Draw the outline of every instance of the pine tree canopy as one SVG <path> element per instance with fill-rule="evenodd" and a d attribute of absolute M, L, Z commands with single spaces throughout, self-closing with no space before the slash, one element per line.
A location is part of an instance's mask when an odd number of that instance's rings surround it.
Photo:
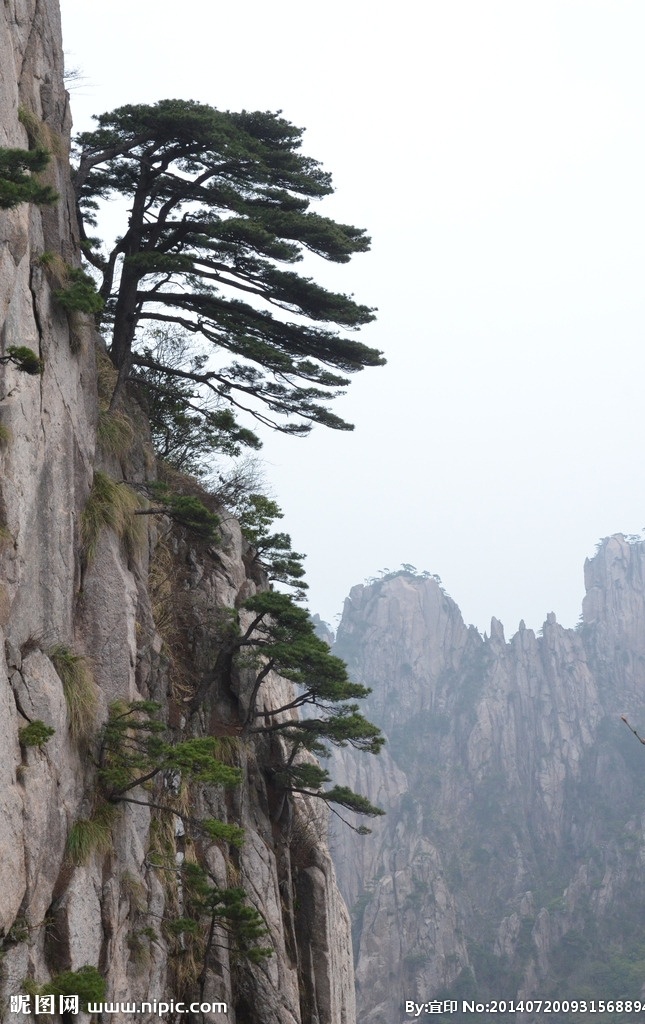
<path fill-rule="evenodd" d="M 300 153 L 302 131 L 274 112 L 227 112 L 194 101 L 165 100 L 152 105 L 126 106 L 97 117 L 98 129 L 79 135 L 76 184 L 86 259 L 101 273 L 102 324 L 111 331 L 111 356 L 124 381 L 135 367 L 189 381 L 282 432 L 304 434 L 317 422 L 338 429 L 352 429 L 326 406 L 349 382 L 347 376 L 365 367 L 383 365 L 381 353 L 343 334 L 373 321 L 374 310 L 291 269 L 308 251 L 335 263 L 346 263 L 354 253 L 367 251 L 370 241 L 364 230 L 334 221 L 309 209 L 311 201 L 332 193 L 331 177 L 316 161 Z M 203 365 L 182 370 L 164 366 L 145 343 L 146 329 L 167 325 L 212 344 L 212 357 Z M 128 225 L 110 252 L 101 252 L 85 232 L 101 202 L 124 195 L 130 202 Z"/>
<path fill-rule="evenodd" d="M 325 757 L 330 752 L 325 740 L 337 746 L 351 745 L 358 750 L 378 755 L 385 741 L 380 729 L 359 713 L 357 704 L 347 702 L 368 697 L 370 689 L 349 679 L 346 664 L 330 652 L 328 646 L 316 633 L 308 612 L 295 605 L 291 597 L 282 593 L 262 592 L 246 600 L 243 607 L 255 615 L 245 633 L 234 640 L 238 649 L 253 648 L 262 655 L 262 663 L 251 694 L 247 723 L 250 733 L 278 733 L 292 742 L 294 751 L 303 748 Z M 284 706 L 257 711 L 256 700 L 262 684 L 271 669 L 296 685 L 296 693 Z M 289 718 L 275 719 L 285 712 L 306 708 L 308 715 L 299 720 Z"/>
<path fill-rule="evenodd" d="M 332 708 L 339 702 L 367 697 L 371 691 L 360 684 L 350 682 L 345 662 L 331 654 L 327 645 L 316 633 L 308 612 L 295 604 L 289 595 L 272 591 L 260 593 L 246 600 L 243 607 L 254 614 L 253 623 L 237 641 L 238 648 L 251 647 L 261 653 L 272 669 L 302 689 L 289 703 L 288 708 L 309 704 Z M 276 708 L 270 714 L 275 715 L 287 708 Z"/>

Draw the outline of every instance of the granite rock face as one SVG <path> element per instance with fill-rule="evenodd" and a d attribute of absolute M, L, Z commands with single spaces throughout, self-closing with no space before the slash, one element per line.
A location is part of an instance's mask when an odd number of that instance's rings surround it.
<path fill-rule="evenodd" d="M 343 754 L 340 769 L 347 784 L 359 787 L 389 812 L 366 841 L 340 833 L 334 837 L 340 883 L 354 920 L 358 1018 L 364 1024 L 386 1024 L 404 1019 L 404 1000 L 565 997 L 640 998 L 645 985 L 645 960 L 641 927 L 645 903 L 645 791 L 642 786 L 645 752 L 619 718 L 624 714 L 645 732 L 645 543 L 619 535 L 606 539 L 585 567 L 586 596 L 579 628 L 564 630 L 549 613 L 540 636 L 523 626 L 507 643 L 501 623 L 493 619 L 488 637 L 465 625 L 456 605 L 435 579 L 402 572 L 369 586 L 354 587 L 346 604 L 335 647 L 357 680 L 374 688 L 364 711 L 388 734 L 387 762 Z"/>
<path fill-rule="evenodd" d="M 127 413 L 137 421 L 137 444 L 117 457 L 102 451 L 96 440 L 98 419 L 97 360 L 105 359 L 89 318 L 67 313 L 54 298 L 66 268 L 79 265 L 68 160 L 70 119 L 63 79 L 58 0 L 5 0 L 0 15 L 0 147 L 44 146 L 52 155 L 43 177 L 60 195 L 57 204 L 41 208 L 24 204 L 0 214 L 0 356 L 11 346 L 29 346 L 43 361 L 44 373 L 32 377 L 9 363 L 0 365 L 0 717 L 0 1019 L 12 1023 L 26 1018 L 11 1008 L 11 997 L 25 991 L 25 978 L 38 987 L 65 971 L 95 966 L 107 981 L 107 1000 L 135 1003 L 191 996 L 197 1000 L 228 1003 L 228 1014 L 202 1012 L 182 1019 L 289 1024 L 355 1024 L 354 991 L 348 914 L 338 891 L 326 842 L 327 820 L 303 799 L 278 801 L 264 768 L 262 739 L 237 741 L 248 681 L 243 671 L 206 691 L 199 710 L 190 715 L 186 695 L 213 667 L 225 624 L 242 601 L 265 584 L 255 571 L 247 574 L 248 548 L 235 521 L 226 516 L 216 547 L 197 547 L 167 521 L 142 516 L 139 542 L 127 543 L 111 529 L 102 528 L 91 557 L 83 549 L 81 522 L 97 470 L 136 487 L 155 471 L 141 415 L 133 406 Z M 239 853 L 222 843 L 202 843 L 199 851 L 221 888 L 241 886 L 266 923 L 273 956 L 254 965 L 221 949 L 203 966 L 187 963 L 187 949 L 164 926 L 182 911 L 174 865 L 193 856 L 178 816 L 153 817 L 144 789 L 140 803 L 121 804 L 111 822 L 108 845 L 96 843 L 81 856 L 70 851 L 70 836 L 78 824 L 92 820 L 101 799 L 95 768 L 102 725 L 112 701 L 156 700 L 173 739 L 215 734 L 230 739 L 231 756 L 244 781 L 231 791 L 203 787 L 189 794 L 188 814 L 211 815 L 243 827 L 247 838 Z M 81 730 L 74 722 L 74 700 L 63 684 L 65 663 L 83 667 L 93 706 Z M 27 745 L 19 732 L 37 721 L 55 731 L 43 745 Z M 263 701 L 287 703 L 290 685 L 276 676 L 264 687 Z M 135 1010 L 110 1014 L 115 1022 L 159 1020 L 157 1013 Z M 152 853 L 162 842 L 172 858 L 162 871 Z"/>

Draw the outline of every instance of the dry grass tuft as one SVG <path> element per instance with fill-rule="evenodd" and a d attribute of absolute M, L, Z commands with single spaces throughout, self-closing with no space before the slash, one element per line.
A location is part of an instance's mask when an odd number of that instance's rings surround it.
<path fill-rule="evenodd" d="M 57 644 L 47 652 L 61 680 L 68 711 L 70 733 L 75 740 L 87 739 L 94 729 L 98 702 L 98 691 L 89 665 L 85 657 L 75 654 L 67 645 Z"/>
<path fill-rule="evenodd" d="M 101 407 L 107 409 L 111 401 L 114 390 L 116 386 L 118 375 L 118 371 L 108 356 L 102 349 L 97 348 L 97 376 L 98 396 Z"/>
<path fill-rule="evenodd" d="M 148 863 L 157 870 L 164 889 L 165 897 L 165 912 L 168 917 L 179 917 L 180 902 L 177 873 L 176 850 L 176 842 L 174 822 L 174 814 L 153 809 L 150 826 L 148 857 Z"/>
<path fill-rule="evenodd" d="M 178 565 L 166 538 L 162 538 L 156 545 L 149 569 L 148 587 L 151 598 L 152 611 L 155 627 L 163 641 L 163 653 L 168 663 L 172 697 L 179 706 L 194 695 L 194 682 L 187 664 L 186 641 L 181 625 L 182 592 L 178 584 Z"/>
<path fill-rule="evenodd" d="M 18 119 L 25 129 L 31 146 L 41 148 L 58 157 L 65 156 L 65 147 L 61 135 L 55 131 L 30 109 L 20 106 L 18 113 Z"/>
<path fill-rule="evenodd" d="M 133 912 L 139 914 L 143 914 L 147 910 L 148 900 L 148 895 L 145 884 L 141 880 L 136 878 L 131 872 L 126 871 L 121 875 L 120 884 L 121 892 L 125 899 L 127 899 Z"/>
<path fill-rule="evenodd" d="M 131 450 L 134 440 L 134 429 L 129 418 L 121 412 L 117 411 L 111 413 L 106 409 L 100 409 L 97 426 L 97 440 L 100 447 L 105 453 L 119 457 L 123 456 Z"/>
<path fill-rule="evenodd" d="M 0 522 L 0 554 L 14 543 L 14 539 L 7 526 Z"/>
<path fill-rule="evenodd" d="M 110 411 L 109 407 L 117 381 L 118 375 L 117 370 L 105 352 L 98 348 L 97 353 L 97 385 L 100 409 L 97 427 L 97 441 L 104 452 L 119 457 L 130 451 L 134 442 L 135 430 L 130 418 L 121 411 Z"/>
<path fill-rule="evenodd" d="M 71 266 L 62 258 L 60 254 L 48 250 L 41 254 L 38 261 L 41 266 L 46 270 L 47 276 L 51 284 L 58 288 L 66 287 L 69 283 Z"/>
<path fill-rule="evenodd" d="M 75 866 L 86 864 L 92 855 L 96 853 L 103 856 L 110 852 L 112 848 L 112 829 L 117 811 L 117 807 L 103 802 L 97 809 L 91 819 L 79 819 L 72 827 L 68 836 L 66 847 L 66 858 L 69 863 Z"/>
<path fill-rule="evenodd" d="M 242 887 L 242 879 L 240 867 L 227 858 L 226 864 L 227 885 L 232 888 L 238 888 Z"/>
<path fill-rule="evenodd" d="M 81 527 L 83 551 L 88 563 L 95 557 L 101 531 L 105 528 L 112 529 L 124 542 L 131 557 L 141 550 L 147 538 L 147 530 L 142 518 L 135 513 L 143 508 L 141 499 L 130 487 L 113 479 L 101 471 L 96 471 L 91 492 L 82 515 Z"/>
<path fill-rule="evenodd" d="M 241 753 L 246 744 L 241 737 L 233 735 L 217 736 L 217 756 L 218 760 L 227 765 L 233 767 L 239 767 Z"/>
<path fill-rule="evenodd" d="M 130 963 L 136 968 L 136 972 L 139 973 L 149 967 L 152 961 L 151 948 L 151 941 L 145 930 L 134 930 L 128 936 L 127 943 L 130 954 L 129 959 Z"/>
<path fill-rule="evenodd" d="M 314 853 L 325 840 L 326 832 L 324 824 L 316 817 L 309 818 L 297 816 L 292 823 L 289 836 L 289 849 L 291 854 L 292 862 L 295 866 L 303 868 L 309 866 Z"/>

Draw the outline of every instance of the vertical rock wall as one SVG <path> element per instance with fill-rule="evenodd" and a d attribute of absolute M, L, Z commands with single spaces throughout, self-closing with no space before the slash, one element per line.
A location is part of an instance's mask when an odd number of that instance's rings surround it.
<path fill-rule="evenodd" d="M 57 206 L 43 210 L 25 204 L 0 213 L 0 341 L 3 356 L 10 346 L 28 346 L 44 360 L 48 371 L 40 377 L 22 373 L 10 363 L 0 368 L 0 421 L 7 434 L 0 450 L 2 479 L 0 521 L 3 528 L 0 624 L 3 642 L 0 653 L 3 675 L 0 744 L 0 816 L 5 824 L 0 842 L 0 927 L 7 935 L 19 914 L 31 922 L 43 921 L 61 863 L 51 862 L 50 849 L 64 848 L 68 819 L 80 799 L 79 759 L 58 731 L 46 755 L 23 767 L 17 732 L 32 717 L 59 724 L 66 720 L 60 681 L 39 645 L 73 642 L 78 577 L 79 517 L 90 488 L 96 411 L 93 346 L 83 324 L 74 333 L 64 312 L 53 307 L 50 284 L 40 258 L 48 250 L 69 261 L 77 251 L 70 218 L 71 200 L 67 159 L 70 119 L 62 82 L 58 5 L 35 2 L 4 3 L 0 16 L 0 142 L 7 148 L 30 148 L 30 138 L 20 118 L 34 126 L 53 157 L 43 176 L 61 196 Z M 23 658 L 19 649 L 29 641 L 34 649 Z M 29 782 L 29 787 L 17 781 L 18 769 Z"/>
<path fill-rule="evenodd" d="M 83 965 L 96 966 L 106 979 L 109 1001 L 171 1000 L 185 990 L 197 998 L 228 1003 L 228 1013 L 198 1014 L 183 1019 L 280 1024 L 354 1024 L 353 976 L 347 913 L 337 890 L 319 809 L 294 801 L 279 818 L 263 769 L 261 744 L 241 743 L 236 756 L 245 781 L 232 794 L 208 789 L 193 796 L 204 810 L 244 827 L 247 839 L 238 855 L 217 844 L 200 850 L 221 886 L 242 885 L 266 923 L 274 955 L 256 966 L 230 957 L 224 948 L 203 970 L 189 969 L 161 923 L 169 911 L 169 877 L 150 862 L 155 826 L 148 806 L 123 804 L 112 825 L 109 850 L 97 845 L 83 858 L 73 858 L 66 847 L 75 822 L 92 819 L 98 802 L 95 765 L 99 733 L 112 700 L 155 699 L 176 739 L 188 727 L 180 690 L 186 678 L 208 672 L 216 657 L 221 617 L 254 592 L 257 582 L 246 577 L 245 546 L 235 521 L 225 522 L 219 547 L 195 550 L 189 539 L 146 517 L 139 545 L 128 545 L 111 529 L 102 529 L 93 557 L 82 556 L 81 520 L 97 469 L 135 486 L 155 469 L 146 440 L 118 459 L 97 448 L 97 340 L 87 317 L 66 313 L 54 297 L 68 266 L 79 265 L 68 166 L 70 116 L 63 85 L 59 14 L 57 0 L 5 0 L 0 13 L 0 146 L 25 149 L 38 143 L 53 155 L 43 177 L 60 195 L 56 205 L 0 211 L 0 356 L 11 346 L 29 346 L 44 362 L 42 376 L 24 374 L 10 363 L 0 366 L 0 545 L 0 1018 L 9 1022 L 26 1019 L 10 1009 L 10 997 Z M 98 705 L 85 736 L 76 735 L 61 677 L 60 652 L 93 675 Z M 238 733 L 242 680 L 210 695 L 189 735 Z M 36 720 L 56 730 L 42 748 L 20 744 L 18 731 Z M 134 1010 L 110 1015 L 114 1021 L 155 1021 L 159 1016 Z M 180 826 L 169 836 L 179 859 L 188 855 Z M 265 699 L 284 699 L 286 683 L 276 678 Z M 159 624 L 170 606 L 177 631 L 172 638 Z M 132 407 L 137 436 L 145 438 L 145 423 Z"/>

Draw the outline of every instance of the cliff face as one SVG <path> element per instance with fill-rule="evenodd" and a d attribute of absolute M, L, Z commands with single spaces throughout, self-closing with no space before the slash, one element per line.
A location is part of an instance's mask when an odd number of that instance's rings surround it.
<path fill-rule="evenodd" d="M 90 322 L 80 314 L 67 314 L 53 296 L 67 265 L 78 264 L 68 164 L 70 118 L 64 86 L 57 0 L 6 0 L 0 12 L 0 146 L 26 149 L 38 142 L 53 154 L 43 178 L 59 192 L 59 202 L 43 209 L 25 204 L 0 214 L 0 356 L 11 346 L 28 346 L 44 361 L 43 375 L 29 376 L 10 363 L 0 366 L 1 481 L 0 678 L 0 1017 L 8 1022 L 26 1019 L 10 1009 L 10 996 L 25 992 L 25 978 L 40 986 L 63 972 L 94 965 L 107 981 L 107 999 L 133 1002 L 190 998 L 228 1003 L 227 1021 L 287 1024 L 354 1022 L 353 976 L 347 912 L 337 890 L 319 808 L 302 801 L 278 801 L 265 775 L 262 742 L 240 739 L 240 715 L 249 682 L 242 669 L 224 685 L 211 688 L 197 714 L 188 714 L 187 695 L 213 668 L 225 620 L 263 581 L 247 573 L 247 547 L 234 520 L 225 520 L 217 546 L 197 545 L 163 520 L 141 517 L 134 539 L 102 527 L 91 556 L 82 553 L 81 521 L 98 470 L 136 487 L 155 470 L 144 423 L 135 408 L 128 410 L 139 440 L 118 457 L 97 446 L 97 342 Z M 231 761 L 242 770 L 243 783 L 229 791 L 204 786 L 184 795 L 181 778 L 166 779 L 168 789 L 193 802 L 186 814 L 201 812 L 244 827 L 246 840 L 238 852 L 223 843 L 189 842 L 178 815 L 151 814 L 144 789 L 139 804 L 122 804 L 110 824 L 108 845 L 96 843 L 82 856 L 70 854 L 69 838 L 76 824 L 93 820 L 100 797 L 95 764 L 100 733 L 110 704 L 115 701 L 156 700 L 173 740 L 214 734 L 229 739 Z M 190 961 L 191 944 L 165 927 L 182 913 L 176 866 L 199 856 L 221 887 L 243 887 L 265 922 L 274 956 L 255 964 L 231 955 L 217 942 L 206 965 Z M 63 685 L 65 661 L 90 677 L 90 724 L 74 726 L 74 697 Z M 42 746 L 21 744 L 19 731 L 37 720 L 56 731 Z M 275 677 L 265 688 L 264 700 L 285 702 L 285 682 Z M 114 1020 L 156 1021 L 158 1015 L 132 1011 L 111 1015 Z M 224 1020 L 220 1012 L 182 1019 Z"/>
<path fill-rule="evenodd" d="M 359 1021 L 374 1023 L 402 1019 L 405 1000 L 474 996 L 485 998 L 640 998 L 645 981 L 645 958 L 640 927 L 645 906 L 645 793 L 642 786 L 645 753 L 619 719 L 624 712 L 635 723 L 645 721 L 643 669 L 645 662 L 645 545 L 616 536 L 603 542 L 595 558 L 586 563 L 583 620 L 577 630 L 565 630 L 549 614 L 540 637 L 524 627 L 507 643 L 500 623 L 493 619 L 490 638 L 465 625 L 458 609 L 434 579 L 402 574 L 367 587 L 354 587 L 346 604 L 335 648 L 358 680 L 374 688 L 365 711 L 389 736 L 386 763 L 343 756 L 342 769 L 349 786 L 358 784 L 389 813 L 367 841 L 338 834 L 340 886 L 353 910 Z"/>

